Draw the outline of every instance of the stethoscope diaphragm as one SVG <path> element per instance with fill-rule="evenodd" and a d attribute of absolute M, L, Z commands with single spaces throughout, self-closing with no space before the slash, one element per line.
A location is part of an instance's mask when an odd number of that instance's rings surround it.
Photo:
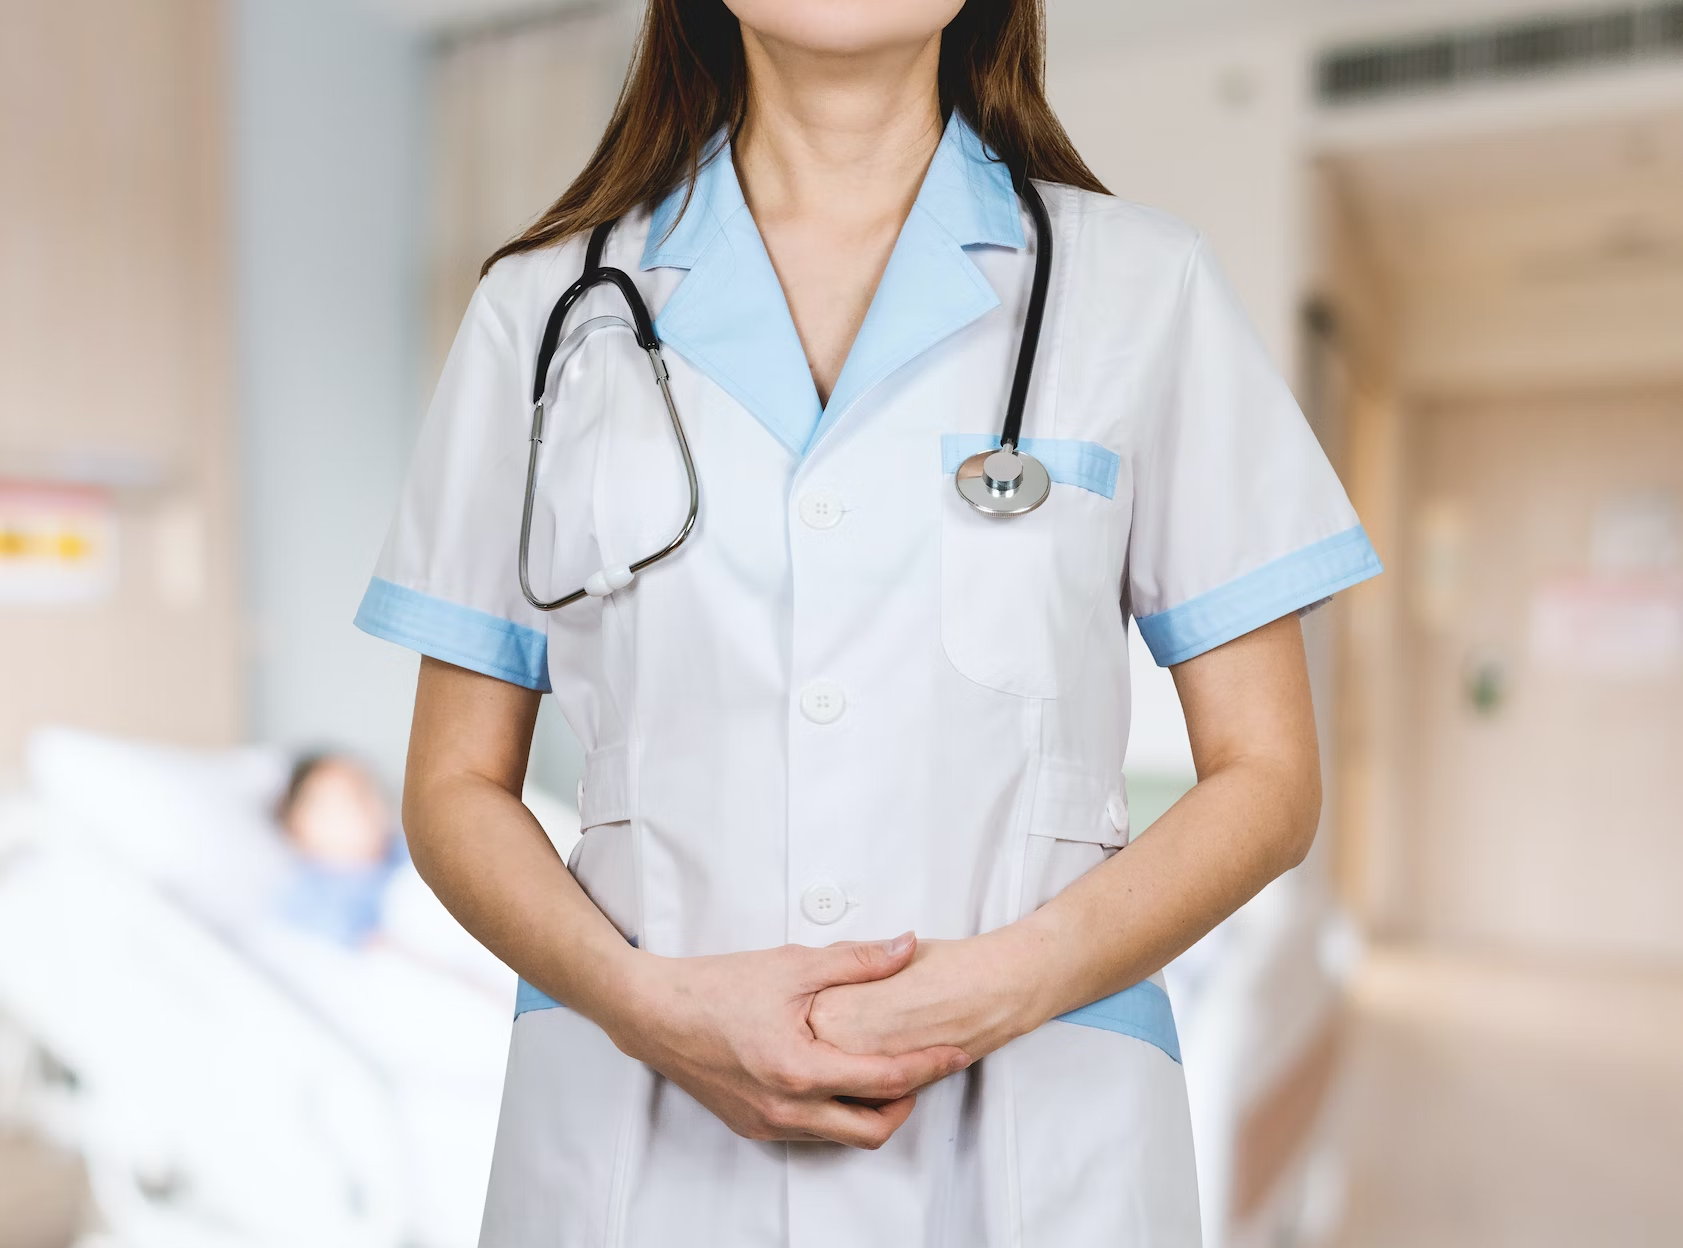
<path fill-rule="evenodd" d="M 1040 506 L 1049 495 L 1051 481 L 1046 469 L 1037 459 L 1012 447 L 1005 447 L 975 454 L 960 464 L 954 476 L 958 493 L 971 506 L 985 515 L 1005 517 L 1025 514 Z"/>

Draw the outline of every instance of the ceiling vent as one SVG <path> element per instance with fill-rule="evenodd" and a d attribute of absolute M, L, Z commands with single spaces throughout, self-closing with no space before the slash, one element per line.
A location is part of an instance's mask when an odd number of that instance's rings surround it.
<path fill-rule="evenodd" d="M 1329 49 L 1317 61 L 1317 90 L 1323 103 L 1338 105 L 1459 86 L 1683 54 L 1683 2 L 1631 6 L 1571 16 L 1540 17 L 1493 26 Z"/>

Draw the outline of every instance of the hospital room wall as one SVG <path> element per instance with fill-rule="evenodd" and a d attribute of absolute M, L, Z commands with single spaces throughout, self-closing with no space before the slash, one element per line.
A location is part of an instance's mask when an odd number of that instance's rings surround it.
<path fill-rule="evenodd" d="M 160 0 L 136 7 L 89 0 L 29 0 L 7 5 L 0 49 L 0 490 L 6 556 L 0 566 L 0 780 L 18 771 L 27 732 L 50 721 L 210 746 L 235 740 L 242 728 L 234 422 L 227 264 L 225 8 L 218 0 Z M 50 561 L 28 532 L 79 536 Z"/>
<path fill-rule="evenodd" d="M 1609 69 L 1340 110 L 1323 109 L 1312 96 L 1315 55 L 1325 45 L 1510 14 L 1573 7 L 1553 0 L 1377 0 L 1358 12 L 1305 3 L 1289 17 L 1201 24 L 1188 15 L 1178 30 L 1140 33 L 1103 5 L 1052 7 L 1049 85 L 1054 104 L 1094 171 L 1117 195 L 1167 210 L 1201 229 L 1276 361 L 1309 402 L 1302 317 L 1310 294 L 1336 294 L 1341 313 L 1367 305 L 1369 323 L 1343 335 L 1342 350 L 1357 336 L 1381 347 L 1393 333 L 1370 291 L 1351 290 L 1351 268 L 1327 260 L 1336 247 L 1320 165 L 1329 154 L 1385 150 L 1429 136 L 1504 132 L 1554 121 L 1675 106 L 1677 76 L 1669 65 Z M 1409 877 L 1402 747 L 1395 737 L 1400 688 L 1386 657 L 1397 650 L 1392 628 L 1401 580 L 1392 574 L 1346 594 L 1305 621 L 1327 784 L 1321 842 L 1343 899 L 1376 930 L 1394 930 L 1404 909 Z M 1341 373 L 1315 424 L 1384 560 L 1395 568 L 1401 548 L 1402 397 L 1379 348 L 1362 359 L 1332 361 Z M 1178 707 L 1164 675 L 1136 663 L 1136 732 L 1164 742 L 1177 730 Z M 1483 324 L 1453 321 L 1462 357 L 1515 347 L 1500 334 L 1524 319 L 1484 316 Z M 1634 334 L 1623 322 L 1609 321 L 1605 331 L 1646 351 L 1670 326 L 1662 319 Z M 1581 356 L 1563 341 L 1558 359 Z"/>
<path fill-rule="evenodd" d="M 1298 153 L 1307 76 L 1307 54 L 1294 34 L 1270 27 L 1119 46 L 1103 42 L 1054 44 L 1048 86 L 1053 103 L 1081 153 L 1113 194 L 1169 212 L 1203 232 L 1277 362 L 1289 369 L 1296 352 L 1296 311 L 1302 271 L 1302 178 Z"/>
<path fill-rule="evenodd" d="M 0 242 L 7 280 L 0 301 L 0 478 L 55 488 L 91 480 L 90 507 L 114 526 L 116 579 L 82 603 L 16 605 L 0 607 L 0 773 L 16 772 L 28 730 L 52 722 L 197 746 L 255 740 L 350 746 L 395 780 L 402 765 L 415 660 L 349 627 L 384 531 L 430 380 L 426 350 L 428 41 L 361 0 L 179 0 L 116 8 L 90 0 L 34 0 L 9 7 L 0 53 L 7 125 L 0 129 L 0 180 L 7 186 Z"/>
<path fill-rule="evenodd" d="M 1664 266 L 1630 266 L 1606 248 L 1598 223 L 1622 213 L 1638 223 L 1665 209 L 1632 197 L 1632 174 L 1619 164 L 1640 165 L 1645 126 L 1674 134 L 1683 104 L 1683 78 L 1672 64 L 1582 72 L 1480 90 L 1345 109 L 1316 118 L 1310 138 L 1317 164 L 1316 285 L 1338 309 L 1340 350 L 1349 356 L 1347 486 L 1390 573 L 1347 594 L 1339 696 L 1339 881 L 1341 895 L 1372 933 L 1388 937 L 1421 936 L 1423 876 L 1444 869 L 1423 847 L 1439 830 L 1419 805 L 1424 765 L 1414 703 L 1424 674 L 1415 669 L 1412 632 L 1420 594 L 1421 505 L 1415 447 L 1419 423 L 1444 396 L 1524 396 L 1533 409 L 1588 394 L 1611 418 L 1631 392 L 1677 385 L 1677 288 L 1660 303 L 1654 291 L 1666 283 Z M 1553 926 L 1618 930 L 1629 914 L 1588 916 L 1576 905 Z M 1530 251 L 1578 256 L 1570 273 L 1553 276 L 1521 262 Z M 1511 894 L 1513 874 L 1501 867 L 1463 884 Z M 1404 222 L 1434 246 L 1398 253 Z M 1443 266 L 1450 249 L 1483 262 Z M 1388 199 L 1407 187 L 1410 217 Z M 1540 857 L 1535 846 L 1513 857 L 1530 865 Z M 1507 782 L 1492 770 L 1486 779 L 1492 793 Z"/>
<path fill-rule="evenodd" d="M 416 664 L 414 656 L 355 631 L 350 624 L 384 536 L 431 380 L 426 337 L 429 106 L 426 81 L 431 52 L 423 36 L 391 22 L 363 0 L 238 0 L 233 4 L 234 172 L 245 591 L 252 632 L 246 675 L 251 736 L 288 746 L 346 746 L 368 757 L 391 782 L 401 775 Z"/>

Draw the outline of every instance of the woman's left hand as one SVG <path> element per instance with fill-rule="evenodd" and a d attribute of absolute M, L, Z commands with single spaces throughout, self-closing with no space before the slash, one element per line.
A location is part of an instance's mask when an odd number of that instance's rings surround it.
<path fill-rule="evenodd" d="M 817 1038 L 850 1053 L 894 1056 L 938 1045 L 952 1045 L 976 1060 L 1045 1021 L 1036 1016 L 1035 981 L 1021 949 L 1007 929 L 973 938 L 953 941 L 920 941 L 912 964 L 895 976 L 872 983 L 840 985 L 824 989 L 813 998 L 807 1022 Z"/>

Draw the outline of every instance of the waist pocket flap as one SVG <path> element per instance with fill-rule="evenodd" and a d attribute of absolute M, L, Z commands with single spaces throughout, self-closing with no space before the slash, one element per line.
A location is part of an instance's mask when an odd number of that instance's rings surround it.
<path fill-rule="evenodd" d="M 1119 844 L 1126 845 L 1132 839 L 1130 818 L 1125 788 L 1117 787 L 1107 799 L 1106 810 L 1113 828 L 1120 837 Z"/>
<path fill-rule="evenodd" d="M 630 819 L 630 801 L 628 763 L 628 748 L 624 743 L 598 749 L 588 754 L 579 794 L 579 808 L 581 829 Z"/>
<path fill-rule="evenodd" d="M 1031 833 L 1056 839 L 1078 841 L 1119 848 L 1127 845 L 1129 838 L 1129 824 L 1125 794 L 1119 777 L 1111 777 L 1055 760 L 1047 760 L 1042 763 L 1030 826 Z"/>

